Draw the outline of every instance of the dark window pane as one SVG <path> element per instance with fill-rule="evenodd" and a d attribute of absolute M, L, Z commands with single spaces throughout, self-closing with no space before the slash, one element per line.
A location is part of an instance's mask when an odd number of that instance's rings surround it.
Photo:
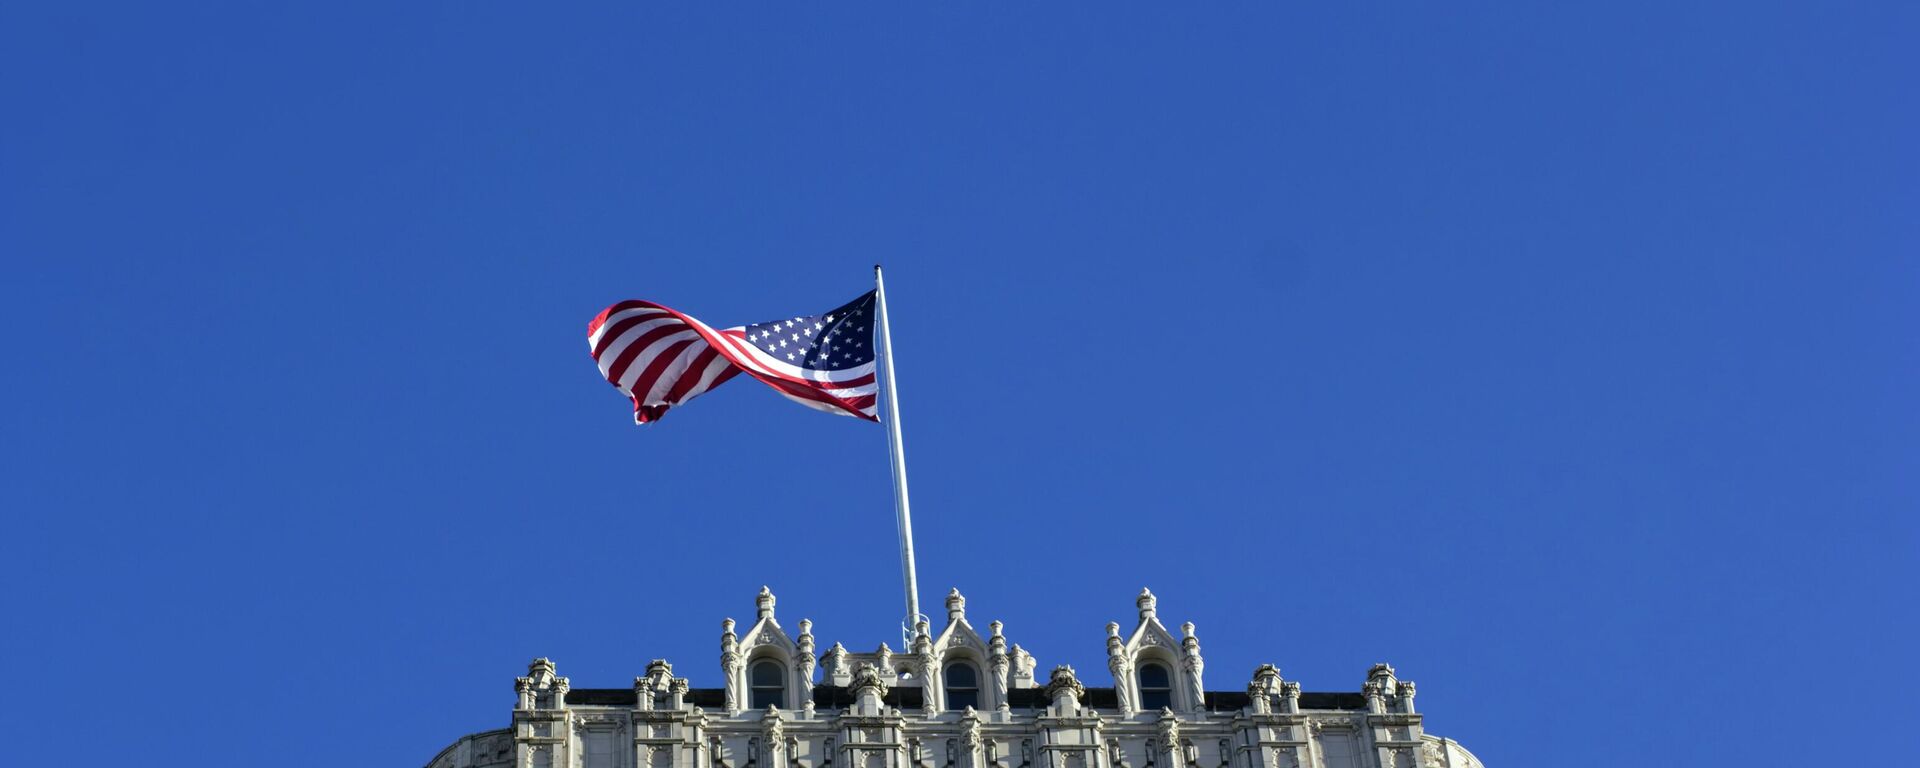
<path fill-rule="evenodd" d="M 787 706 L 784 698 L 785 684 L 783 667 L 780 663 L 772 661 L 756 662 L 750 669 L 749 676 L 750 687 L 749 706 L 755 710 L 763 710 L 770 706 Z"/>
<path fill-rule="evenodd" d="M 977 679 L 975 671 L 971 666 L 964 664 L 954 664 L 947 667 L 946 672 L 946 682 L 949 687 L 964 688 L 977 688 Z"/>
<path fill-rule="evenodd" d="M 947 708 L 952 711 L 960 711 L 968 707 L 973 707 L 977 709 L 980 708 L 978 691 L 973 689 L 961 690 L 949 689 L 946 694 L 947 700 Z"/>
<path fill-rule="evenodd" d="M 1141 665 L 1139 671 L 1141 710 L 1151 712 L 1170 707 L 1171 699 L 1170 673 L 1164 666 L 1154 663 Z"/>

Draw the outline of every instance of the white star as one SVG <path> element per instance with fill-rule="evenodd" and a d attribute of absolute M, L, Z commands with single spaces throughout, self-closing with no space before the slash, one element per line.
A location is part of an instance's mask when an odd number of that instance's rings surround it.
<path fill-rule="evenodd" d="M 780 348 L 785 348 L 788 344 L 787 340 L 782 340 L 778 343 Z"/>
<path fill-rule="evenodd" d="M 816 322 L 813 326 L 815 331 L 821 330 L 824 326 L 820 323 Z"/>
<path fill-rule="evenodd" d="M 830 322 L 834 319 L 834 315 L 830 314 L 825 317 L 826 321 Z"/>

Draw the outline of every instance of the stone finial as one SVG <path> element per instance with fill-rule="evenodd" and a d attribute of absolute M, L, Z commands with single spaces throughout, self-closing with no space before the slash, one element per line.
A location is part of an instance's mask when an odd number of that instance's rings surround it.
<path fill-rule="evenodd" d="M 1012 645 L 1009 654 L 1014 674 L 1015 687 L 1028 688 L 1033 686 L 1033 674 L 1038 662 L 1033 656 L 1016 643 Z"/>
<path fill-rule="evenodd" d="M 973 707 L 968 706 L 963 709 L 961 717 L 963 742 L 970 748 L 978 748 L 982 742 L 981 718 Z"/>
<path fill-rule="evenodd" d="M 1003 631 L 1003 623 L 996 620 L 989 623 L 990 635 L 988 643 L 989 654 L 998 657 L 1003 657 L 1007 652 L 1007 646 Z"/>
<path fill-rule="evenodd" d="M 1073 669 L 1070 665 L 1060 665 L 1053 668 L 1048 682 L 1044 690 L 1046 695 L 1057 702 L 1064 697 L 1070 697 L 1076 704 L 1083 695 L 1085 690 L 1084 686 L 1078 681 Z"/>
<path fill-rule="evenodd" d="M 1205 710 L 1205 693 L 1203 680 L 1204 662 L 1200 652 L 1199 643 L 1194 633 L 1194 626 L 1190 621 L 1182 625 L 1184 637 L 1181 643 L 1184 657 L 1183 661 L 1186 671 L 1184 686 L 1188 706 L 1195 710 Z"/>
<path fill-rule="evenodd" d="M 654 659 L 648 665 L 646 669 L 647 675 L 654 678 L 665 677 L 671 677 L 673 668 L 671 664 L 663 659 Z"/>
<path fill-rule="evenodd" d="M 876 652 L 879 666 L 891 673 L 892 669 L 892 651 L 886 643 L 882 642 Z"/>
<path fill-rule="evenodd" d="M 847 667 L 847 651 L 841 643 L 836 642 L 822 657 L 822 662 L 827 678 L 832 684 L 841 685 L 845 684 L 849 681 L 852 670 Z"/>
<path fill-rule="evenodd" d="M 916 653 L 930 653 L 932 637 L 928 621 L 923 618 L 916 622 L 914 626 L 914 637 L 911 650 Z"/>
<path fill-rule="evenodd" d="M 952 588 L 946 599 L 946 606 L 950 623 L 964 618 L 965 614 L 966 599 L 957 588 Z"/>
<path fill-rule="evenodd" d="M 1263 664 L 1254 671 L 1252 679 L 1247 689 L 1252 709 L 1257 714 L 1267 714 L 1271 712 L 1274 700 L 1279 694 L 1283 683 L 1279 670 L 1273 664 Z"/>
<path fill-rule="evenodd" d="M 852 683 L 849 687 L 849 692 L 857 696 L 863 691 L 872 690 L 877 696 L 884 697 L 888 691 L 888 687 L 875 666 L 871 664 L 861 664 L 854 672 Z"/>
<path fill-rule="evenodd" d="M 528 675 L 537 687 L 547 687 L 556 676 L 556 667 L 550 659 L 543 657 L 534 659 L 529 665 Z"/>
<path fill-rule="evenodd" d="M 768 586 L 763 586 L 756 598 L 757 615 L 761 620 L 774 617 L 775 597 Z"/>
<path fill-rule="evenodd" d="M 1124 655 L 1124 642 L 1119 635 L 1119 625 L 1114 622 L 1109 622 L 1106 627 L 1107 631 L 1106 646 L 1109 658 L 1117 658 Z"/>
<path fill-rule="evenodd" d="M 1149 589 L 1144 588 L 1136 600 L 1139 613 L 1139 618 L 1143 622 L 1156 616 L 1157 599 Z"/>
<path fill-rule="evenodd" d="M 636 709 L 643 711 L 649 711 L 654 708 L 655 698 L 654 684 L 651 677 L 634 677 L 633 685 L 636 701 Z"/>
<path fill-rule="evenodd" d="M 1395 694 L 1397 684 L 1392 667 L 1385 663 L 1379 663 L 1372 666 L 1362 690 L 1363 694 L 1366 698 L 1369 712 L 1377 714 L 1385 713 L 1386 698 Z"/>

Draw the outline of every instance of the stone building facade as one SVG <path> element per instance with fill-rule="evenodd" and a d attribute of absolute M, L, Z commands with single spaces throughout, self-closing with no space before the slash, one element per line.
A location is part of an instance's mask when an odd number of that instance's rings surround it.
<path fill-rule="evenodd" d="M 836 644 L 821 651 L 806 619 L 791 634 L 775 617 L 775 596 L 763 588 L 757 599 L 756 620 L 741 633 L 729 618 L 720 639 L 722 688 L 692 688 L 665 660 L 654 660 L 628 689 L 572 688 L 550 660 L 537 658 L 516 682 L 511 727 L 462 737 L 432 759 L 426 768 L 1482 768 L 1459 743 L 1424 733 L 1413 686 L 1386 664 L 1373 665 L 1358 692 L 1304 692 L 1268 664 L 1255 669 L 1243 690 L 1206 690 L 1200 643 L 1190 622 L 1176 635 L 1161 623 L 1153 594 L 1142 591 L 1131 632 L 1109 623 L 1105 647 L 1114 688 L 1087 688 L 1068 665 L 1038 675 L 1036 658 L 1003 636 L 1000 622 L 989 623 L 984 636 L 967 620 L 965 599 L 956 590 L 946 598 L 947 624 L 936 634 L 922 621 L 907 648 L 854 652 Z"/>

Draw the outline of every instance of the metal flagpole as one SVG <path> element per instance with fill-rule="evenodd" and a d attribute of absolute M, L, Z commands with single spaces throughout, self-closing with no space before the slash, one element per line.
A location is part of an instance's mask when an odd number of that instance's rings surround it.
<path fill-rule="evenodd" d="M 903 443 L 895 381 L 895 373 L 883 278 L 880 265 L 875 265 L 877 316 L 884 375 L 885 408 L 892 476 L 895 494 L 897 527 L 900 543 L 907 612 L 903 629 L 903 640 L 910 647 L 918 622 L 923 618 L 918 609 L 917 587 Z"/>

